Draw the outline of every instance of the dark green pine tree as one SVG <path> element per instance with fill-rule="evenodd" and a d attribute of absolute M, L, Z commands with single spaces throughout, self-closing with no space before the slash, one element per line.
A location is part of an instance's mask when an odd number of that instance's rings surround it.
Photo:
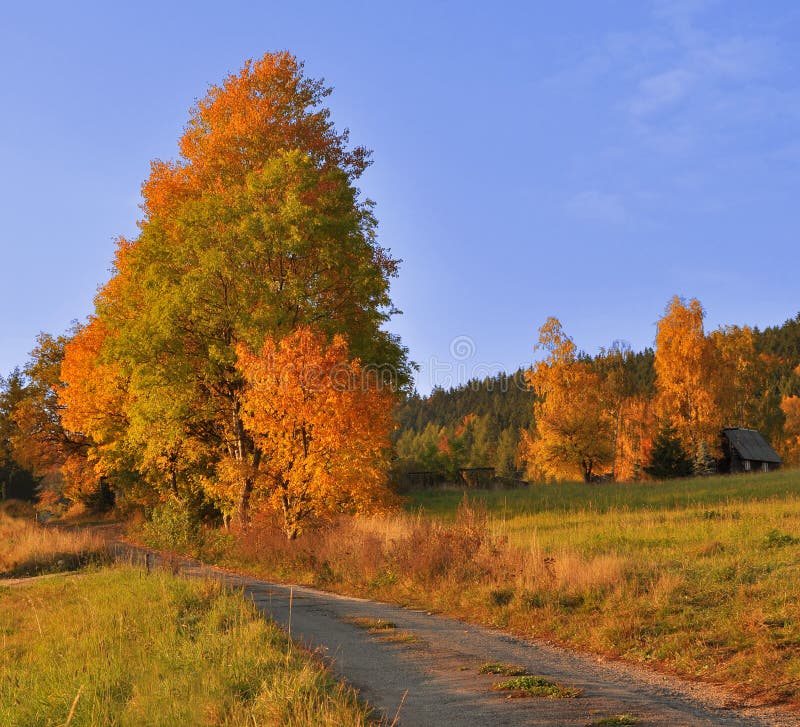
<path fill-rule="evenodd" d="M 18 427 L 14 419 L 15 408 L 28 396 L 27 381 L 19 369 L 15 369 L 7 378 L 0 377 L 0 500 L 11 499 L 34 500 L 38 481 L 30 471 L 18 463 L 14 456 L 12 439 L 18 432 Z"/>
<path fill-rule="evenodd" d="M 650 464 L 644 468 L 649 475 L 657 479 L 665 479 L 688 476 L 692 474 L 693 466 L 682 445 L 674 428 L 668 425 L 662 425 L 655 440 Z"/>

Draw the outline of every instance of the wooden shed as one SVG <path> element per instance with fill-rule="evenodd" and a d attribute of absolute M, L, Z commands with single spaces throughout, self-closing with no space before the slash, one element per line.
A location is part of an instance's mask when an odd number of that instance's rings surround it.
<path fill-rule="evenodd" d="M 483 488 L 488 487 L 492 484 L 495 478 L 495 468 L 491 467 L 473 467 L 469 468 L 460 468 L 457 473 L 460 481 L 464 484 L 469 487 Z"/>
<path fill-rule="evenodd" d="M 724 457 L 720 465 L 720 470 L 735 473 L 739 472 L 762 471 L 766 472 L 779 468 L 781 464 L 781 459 L 760 432 L 752 429 L 740 428 L 724 428 L 721 433 L 721 444 Z"/>

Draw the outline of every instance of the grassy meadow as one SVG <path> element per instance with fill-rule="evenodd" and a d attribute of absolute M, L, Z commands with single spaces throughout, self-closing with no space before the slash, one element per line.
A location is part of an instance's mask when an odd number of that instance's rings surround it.
<path fill-rule="evenodd" d="M 90 531 L 40 526 L 23 503 L 8 503 L 0 511 L 0 724 L 10 727 L 34 725 L 120 725 L 276 725 L 367 725 L 375 722 L 354 691 L 338 682 L 311 655 L 295 647 L 275 625 L 264 620 L 249 601 L 211 581 L 189 581 L 162 572 L 111 566 L 104 539 Z M 68 575 L 11 582 L 2 578 L 50 573 L 65 570 L 79 571 Z"/>
<path fill-rule="evenodd" d="M 495 620 L 516 630 L 555 636 L 558 640 L 591 650 L 667 667 L 672 671 L 732 685 L 759 702 L 798 698 L 800 687 L 800 473 L 788 471 L 759 476 L 720 477 L 634 485 L 550 485 L 509 492 L 494 491 L 474 494 L 474 500 L 486 507 L 491 534 L 522 559 L 509 579 Z M 461 493 L 441 491 L 415 494 L 410 504 L 453 520 Z"/>
<path fill-rule="evenodd" d="M 538 637 L 733 688 L 747 703 L 800 702 L 800 472 L 680 480 L 645 484 L 547 484 L 514 490 L 470 491 L 438 490 L 410 493 L 404 512 L 382 518 L 341 521 L 331 530 L 307 534 L 291 544 L 269 528 L 255 528 L 217 561 L 263 575 L 440 611 L 528 636 Z"/>
<path fill-rule="evenodd" d="M 157 571 L 146 576 L 141 570 L 119 567 L 0 588 L 0 631 L 3 647 L 0 651 L 0 724 L 11 727 L 27 725 L 116 726 L 229 725 L 322 726 L 371 724 L 368 712 L 352 690 L 339 684 L 308 654 L 293 646 L 279 629 L 259 616 L 250 602 L 210 581 L 188 581 Z"/>
<path fill-rule="evenodd" d="M 71 530 L 42 526 L 35 521 L 32 507 L 9 500 L 0 511 L 0 578 L 28 576 L 76 569 L 87 564 L 109 561 L 106 542 L 98 535 L 86 530 Z"/>

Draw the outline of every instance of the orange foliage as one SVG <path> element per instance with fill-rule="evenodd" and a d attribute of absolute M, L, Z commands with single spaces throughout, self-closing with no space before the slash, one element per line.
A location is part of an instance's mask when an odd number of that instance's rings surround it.
<path fill-rule="evenodd" d="M 60 487 L 60 467 L 69 455 L 83 451 L 84 442 L 82 437 L 73 438 L 68 436 L 61 425 L 61 413 L 58 403 L 57 394 L 61 387 L 59 374 L 66 338 L 62 336 L 55 338 L 46 334 L 40 334 L 25 371 L 30 383 L 26 388 L 26 395 L 15 407 L 13 414 L 16 431 L 11 440 L 15 459 L 42 480 L 43 487 Z"/>
<path fill-rule="evenodd" d="M 221 85 L 211 86 L 207 94 L 191 111 L 191 118 L 179 143 L 181 158 L 178 162 L 153 161 L 150 176 L 143 186 L 144 210 L 148 218 L 165 216 L 176 205 L 203 190 L 223 194 L 226 189 L 243 184 L 248 173 L 261 170 L 265 162 L 283 150 L 302 149 L 320 166 L 336 165 L 357 177 L 367 165 L 367 152 L 361 148 L 345 152 L 347 134 L 338 134 L 333 130 L 327 109 L 312 110 L 330 91 L 320 82 L 303 78 L 301 62 L 287 52 L 264 55 L 261 59 L 247 61 L 239 72 L 228 76 Z"/>
<path fill-rule="evenodd" d="M 101 362 L 99 358 L 107 335 L 107 329 L 102 319 L 91 317 L 86 325 L 82 327 L 66 345 L 61 370 L 61 378 L 65 385 L 58 391 L 59 403 L 64 407 L 62 422 L 67 430 L 81 433 L 92 438 L 97 442 L 108 440 L 110 422 L 117 420 L 124 424 L 122 412 L 125 392 L 118 364 Z"/>
<path fill-rule="evenodd" d="M 289 53 L 265 54 L 214 86 L 196 103 L 181 137 L 177 161 L 154 161 L 143 187 L 141 232 L 135 240 L 118 239 L 113 275 L 95 298 L 96 314 L 69 344 L 62 376 L 67 385 L 58 403 L 67 409 L 65 427 L 84 436 L 96 470 L 116 481 L 145 481 L 151 490 L 190 491 L 206 486 L 230 516 L 233 501 L 243 526 L 247 523 L 251 489 L 267 461 L 243 425 L 240 413 L 245 383 L 235 365 L 237 342 L 257 349 L 267 337 L 276 337 L 309 321 L 327 333 L 346 332 L 353 349 L 367 363 L 404 363 L 404 353 L 379 326 L 389 315 L 388 279 L 396 273 L 396 263 L 376 243 L 370 201 L 360 201 L 354 182 L 368 165 L 368 152 L 361 146 L 350 150 L 347 132 L 337 132 L 323 103 L 330 91 L 323 82 L 305 77 L 302 63 Z"/>
<path fill-rule="evenodd" d="M 61 466 L 61 475 L 63 479 L 62 495 L 72 502 L 81 502 L 90 498 L 97 492 L 101 485 L 101 476 L 91 460 L 82 454 L 74 454 L 69 456 Z"/>
<path fill-rule="evenodd" d="M 620 425 L 617 436 L 614 469 L 615 480 L 620 481 L 636 480 L 641 478 L 644 466 L 649 463 L 651 456 L 653 433 L 657 427 L 651 402 L 643 397 L 630 397 L 624 401 Z"/>
<path fill-rule="evenodd" d="M 61 370 L 62 387 L 58 390 L 58 400 L 62 410 L 62 423 L 66 431 L 85 437 L 88 445 L 88 457 L 80 468 L 68 462 L 62 472 L 70 488 L 83 492 L 91 479 L 90 470 L 94 472 L 97 484 L 101 476 L 110 474 L 119 460 L 127 420 L 125 414 L 125 381 L 120 372 L 119 363 L 104 363 L 100 357 L 108 334 L 107 328 L 102 319 L 90 317 L 88 323 L 80 329 L 66 345 Z"/>
<path fill-rule="evenodd" d="M 377 506 L 387 497 L 385 482 L 394 397 L 391 389 L 378 387 L 365 374 L 358 360 L 350 360 L 345 338 L 337 334 L 329 343 L 324 335 L 307 327 L 301 327 L 276 343 L 268 339 L 259 354 L 252 354 L 242 346 L 237 347 L 238 366 L 249 385 L 243 400 L 243 421 L 260 454 L 260 463 L 252 498 L 267 509 L 282 516 L 284 532 L 291 538 L 297 537 L 307 523 L 328 519 L 340 512 L 362 513 Z M 224 479 L 231 481 L 243 474 L 238 472 Z M 234 468 L 243 465 L 231 462 Z"/>
<path fill-rule="evenodd" d="M 752 424 L 753 414 L 752 409 L 764 382 L 768 377 L 772 364 L 766 356 L 759 356 L 756 351 L 754 333 L 750 327 L 727 326 L 709 334 L 709 340 L 714 349 L 713 368 L 707 372 L 709 385 L 713 387 L 717 403 L 720 424 L 724 426 L 747 426 Z"/>
<path fill-rule="evenodd" d="M 781 408 L 785 416 L 784 431 L 784 457 L 787 464 L 796 465 L 800 465 L 800 396 L 787 396 L 782 399 Z"/>
<path fill-rule="evenodd" d="M 671 300 L 658 324 L 655 360 L 657 393 L 656 402 L 656 412 L 660 419 L 674 426 L 688 452 L 693 455 L 701 441 L 714 447 L 721 422 L 713 388 L 713 379 L 719 375 L 719 363 L 713 346 L 704 334 L 703 327 L 704 312 L 700 303 L 695 298 L 687 304 L 676 296 Z"/>

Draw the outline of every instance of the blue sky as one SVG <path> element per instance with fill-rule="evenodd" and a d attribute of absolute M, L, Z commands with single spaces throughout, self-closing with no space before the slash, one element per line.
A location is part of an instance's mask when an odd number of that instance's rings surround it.
<path fill-rule="evenodd" d="M 25 361 L 39 330 L 58 333 L 90 313 L 96 286 L 107 278 L 115 236 L 135 234 L 140 187 L 152 158 L 171 158 L 193 101 L 250 57 L 286 48 L 305 61 L 308 75 L 323 78 L 336 89 L 330 100 L 334 121 L 374 151 L 374 163 L 361 180 L 362 191 L 377 202 L 381 242 L 405 261 L 392 294 L 403 314 L 391 323 L 420 365 L 419 390 L 497 369 L 513 369 L 530 361 L 538 326 L 555 314 L 580 347 L 591 353 L 619 338 L 639 348 L 652 344 L 657 320 L 672 294 L 699 298 L 707 309 L 707 324 L 775 325 L 799 312 L 800 220 L 800 3 L 701 2 L 421 3 L 61 3 L 5 6 L 0 24 L 0 165 L 0 375 Z"/>

